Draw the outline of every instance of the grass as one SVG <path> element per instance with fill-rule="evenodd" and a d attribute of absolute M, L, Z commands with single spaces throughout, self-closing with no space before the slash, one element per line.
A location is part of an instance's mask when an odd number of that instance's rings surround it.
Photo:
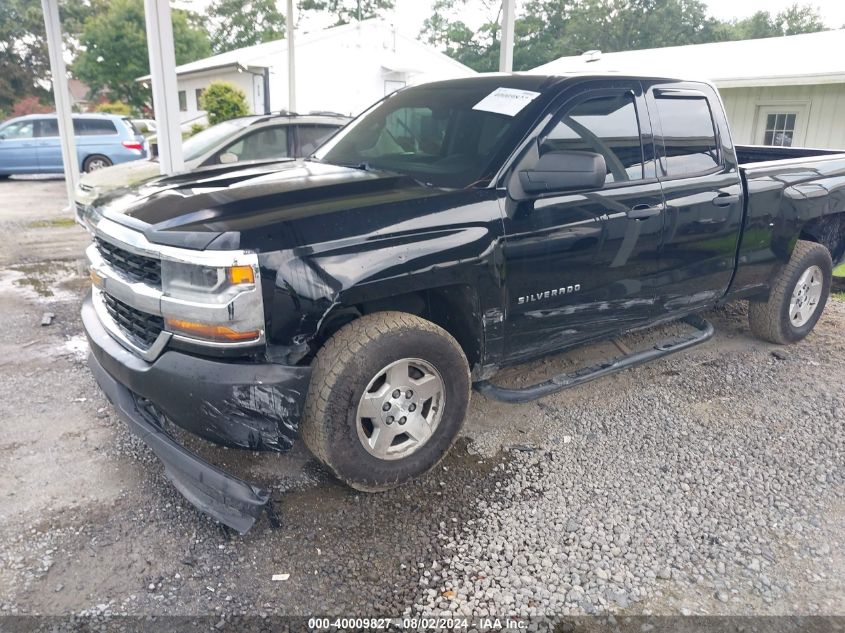
<path fill-rule="evenodd" d="M 845 262 L 842 263 L 833 270 L 833 276 L 845 278 Z"/>
<path fill-rule="evenodd" d="M 72 218 L 55 218 L 47 220 L 39 220 L 31 222 L 27 225 L 30 228 L 39 228 L 62 227 L 74 226 L 76 221 Z"/>

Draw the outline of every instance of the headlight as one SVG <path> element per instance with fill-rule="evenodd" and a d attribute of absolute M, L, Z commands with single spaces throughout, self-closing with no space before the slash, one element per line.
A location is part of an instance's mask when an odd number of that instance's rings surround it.
<path fill-rule="evenodd" d="M 242 343 L 262 340 L 264 331 L 263 301 L 261 295 L 257 264 L 219 267 L 162 260 L 161 265 L 162 290 L 163 294 L 161 305 L 166 329 L 177 335 L 201 341 L 220 343 Z"/>

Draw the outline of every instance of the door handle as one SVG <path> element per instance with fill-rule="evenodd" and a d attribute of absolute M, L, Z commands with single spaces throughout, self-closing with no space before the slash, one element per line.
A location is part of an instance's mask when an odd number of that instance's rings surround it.
<path fill-rule="evenodd" d="M 653 205 L 641 204 L 633 207 L 627 212 L 627 216 L 629 219 L 638 220 L 646 219 L 660 214 L 665 208 L 663 204 Z"/>
<path fill-rule="evenodd" d="M 712 199 L 712 204 L 718 207 L 727 207 L 740 201 L 739 195 L 733 194 L 727 194 L 721 193 Z"/>

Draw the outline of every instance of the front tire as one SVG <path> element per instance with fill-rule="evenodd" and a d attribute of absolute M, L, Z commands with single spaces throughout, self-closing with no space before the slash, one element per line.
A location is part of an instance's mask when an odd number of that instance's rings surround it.
<path fill-rule="evenodd" d="M 449 333 L 429 321 L 402 312 L 381 312 L 362 317 L 342 327 L 316 355 L 300 433 L 307 447 L 336 477 L 355 489 L 372 492 L 392 488 L 428 472 L 445 456 L 460 431 L 469 401 L 470 379 L 467 361 L 459 345 Z"/>
<path fill-rule="evenodd" d="M 780 344 L 797 342 L 807 336 L 815 326 L 821 315 L 829 295 L 832 275 L 832 261 L 829 251 L 822 245 L 810 241 L 798 240 L 788 263 L 777 277 L 766 302 L 750 302 L 749 307 L 749 323 L 753 334 L 761 339 Z"/>

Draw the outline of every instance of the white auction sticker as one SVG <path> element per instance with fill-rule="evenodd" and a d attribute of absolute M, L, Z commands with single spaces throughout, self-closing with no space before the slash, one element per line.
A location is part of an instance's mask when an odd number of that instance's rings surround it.
<path fill-rule="evenodd" d="M 541 93 L 531 91 L 499 87 L 475 105 L 472 109 L 514 116 L 517 114 Z"/>

